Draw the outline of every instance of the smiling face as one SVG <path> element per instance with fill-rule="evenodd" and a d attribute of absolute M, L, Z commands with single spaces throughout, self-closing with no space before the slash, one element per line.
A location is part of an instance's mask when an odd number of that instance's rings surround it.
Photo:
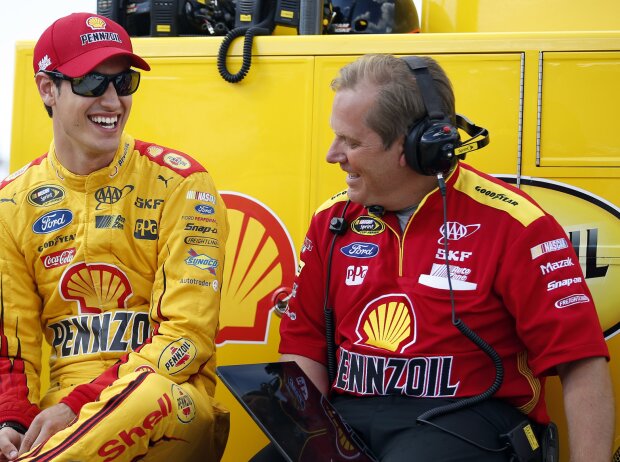
<path fill-rule="evenodd" d="M 404 135 L 400 137 L 386 149 L 379 134 L 370 128 L 365 121 L 368 111 L 372 109 L 377 93 L 376 87 L 363 83 L 351 89 L 342 89 L 336 93 L 332 107 L 331 124 L 335 137 L 326 156 L 327 162 L 340 164 L 341 169 L 347 173 L 348 196 L 352 201 L 366 206 L 379 205 L 388 210 L 396 210 L 411 205 L 412 198 L 408 193 L 406 185 L 411 181 L 413 172 L 406 164 L 403 152 Z"/>
<path fill-rule="evenodd" d="M 70 81 L 62 80 L 60 90 L 51 82 L 51 78 L 40 72 L 37 76 L 37 83 L 44 103 L 53 108 L 53 124 L 55 148 L 58 159 L 67 169 L 78 174 L 86 174 L 106 166 L 112 161 L 120 142 L 120 138 L 129 116 L 132 104 L 132 95 L 119 97 L 111 82 L 103 95 L 96 97 L 84 97 L 72 93 Z M 92 70 L 106 75 L 112 75 L 129 69 L 129 59 L 125 57 L 114 57 L 102 63 Z"/>

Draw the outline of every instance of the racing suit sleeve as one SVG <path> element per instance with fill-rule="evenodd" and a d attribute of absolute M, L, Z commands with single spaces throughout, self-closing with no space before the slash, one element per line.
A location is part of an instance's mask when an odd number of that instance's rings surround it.
<path fill-rule="evenodd" d="M 95 400 L 103 389 L 117 379 L 140 368 L 149 368 L 177 383 L 183 383 L 199 372 L 209 380 L 208 393 L 213 395 L 215 387 L 215 339 L 218 328 L 221 284 L 223 273 L 225 247 L 229 229 L 225 206 L 208 172 L 198 172 L 190 175 L 180 183 L 165 205 L 158 226 L 158 257 L 157 268 L 151 296 L 150 317 L 154 332 L 140 347 L 124 356 L 114 365 L 92 382 L 78 386 L 62 400 L 77 414 L 85 403 Z M 196 207 L 201 204 L 209 208 L 211 221 L 199 222 L 200 226 L 187 226 L 191 223 L 186 217 L 197 216 Z M 186 243 L 186 237 L 197 234 L 210 240 L 210 246 L 194 246 Z"/>
<path fill-rule="evenodd" d="M 528 351 L 528 363 L 537 376 L 555 373 L 555 367 L 560 364 L 585 358 L 597 356 L 609 357 L 592 297 L 587 285 L 576 254 L 563 228 L 549 215 L 544 215 L 529 225 L 508 249 L 497 275 L 496 290 L 503 295 L 505 304 L 515 318 L 518 334 Z"/>
<path fill-rule="evenodd" d="M 282 317 L 280 328 L 280 334 L 281 338 L 279 348 L 280 354 L 293 354 L 307 357 L 322 364 L 326 364 L 325 320 L 323 307 L 324 303 L 325 277 L 325 253 L 330 252 L 328 247 L 331 242 L 330 235 L 326 236 L 319 231 L 327 226 L 321 227 L 318 222 L 320 217 L 316 214 L 312 220 L 300 254 L 299 264 L 294 284 L 294 293 L 289 300 L 288 310 Z"/>
<path fill-rule="evenodd" d="M 23 251 L 31 251 L 19 249 L 6 223 L 0 219 L 0 232 L 3 236 L 0 240 L 0 422 L 16 422 L 26 429 L 40 411 L 38 407 L 40 389 L 41 355 L 42 334 L 40 317 L 42 308 L 42 301 L 38 295 L 31 270 L 26 267 Z"/>

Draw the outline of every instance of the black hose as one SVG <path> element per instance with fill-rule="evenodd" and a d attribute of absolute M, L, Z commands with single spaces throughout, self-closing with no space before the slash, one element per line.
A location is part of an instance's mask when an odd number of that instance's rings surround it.
<path fill-rule="evenodd" d="M 255 26 L 246 26 L 235 28 L 228 33 L 223 40 L 218 51 L 217 64 L 218 70 L 223 79 L 230 83 L 237 83 L 244 79 L 249 71 L 251 65 L 253 38 L 258 35 L 270 35 L 275 27 L 272 16 Z M 245 36 L 243 48 L 242 65 L 240 69 L 236 74 L 232 74 L 227 70 L 226 59 L 230 45 L 234 39 L 241 36 Z"/>

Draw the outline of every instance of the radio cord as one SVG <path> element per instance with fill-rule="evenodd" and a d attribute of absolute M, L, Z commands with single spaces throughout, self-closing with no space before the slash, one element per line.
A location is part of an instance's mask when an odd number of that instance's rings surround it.
<path fill-rule="evenodd" d="M 416 422 L 430 425 L 484 450 L 495 452 L 501 452 L 509 448 L 509 444 L 499 449 L 488 448 L 468 439 L 465 437 L 429 421 L 432 418 L 450 413 L 481 402 L 489 398 L 498 391 L 503 380 L 504 370 L 501 358 L 491 345 L 486 342 L 480 337 L 459 318 L 456 317 L 454 290 L 452 285 L 449 259 L 448 246 L 447 212 L 446 185 L 442 173 L 437 174 L 438 185 L 442 198 L 443 209 L 444 239 L 444 250 L 450 298 L 452 318 L 452 324 L 466 337 L 490 357 L 495 366 L 495 378 L 493 383 L 486 391 L 474 396 L 462 399 L 458 401 L 431 409 L 421 414 L 416 420 Z"/>

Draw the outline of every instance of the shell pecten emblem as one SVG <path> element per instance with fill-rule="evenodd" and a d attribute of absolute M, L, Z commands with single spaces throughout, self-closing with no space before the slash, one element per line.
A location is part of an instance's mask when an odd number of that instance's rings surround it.
<path fill-rule="evenodd" d="M 296 266 L 294 246 L 285 226 L 275 213 L 264 204 L 249 196 L 236 192 L 219 192 L 228 210 L 230 230 L 226 250 L 226 256 L 224 268 L 224 282 L 221 293 L 220 330 L 215 342 L 219 345 L 227 343 L 266 343 L 270 314 L 274 307 L 272 295 L 286 287 L 292 287 Z"/>
<path fill-rule="evenodd" d="M 408 297 L 403 294 L 387 294 L 375 299 L 366 305 L 358 321 L 357 331 L 358 337 L 356 344 L 364 345 L 393 352 L 402 352 L 416 341 L 416 323 L 413 305 Z"/>

